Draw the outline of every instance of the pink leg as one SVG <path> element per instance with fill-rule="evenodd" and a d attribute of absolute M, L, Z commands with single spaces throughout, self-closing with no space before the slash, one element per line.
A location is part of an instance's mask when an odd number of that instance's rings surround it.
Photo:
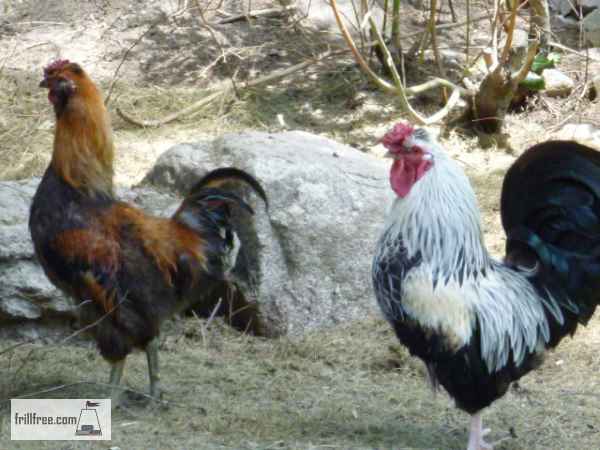
<path fill-rule="evenodd" d="M 482 429 L 482 418 L 480 412 L 471 417 L 471 422 L 469 438 L 467 450 L 491 450 L 494 448 L 489 444 L 483 440 L 484 436 L 491 431 L 488 429 Z"/>

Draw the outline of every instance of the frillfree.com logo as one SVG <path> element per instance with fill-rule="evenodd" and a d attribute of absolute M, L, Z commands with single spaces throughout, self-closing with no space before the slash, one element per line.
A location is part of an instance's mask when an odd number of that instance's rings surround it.
<path fill-rule="evenodd" d="M 11 440 L 111 440 L 111 399 L 12 399 L 11 404 Z"/>

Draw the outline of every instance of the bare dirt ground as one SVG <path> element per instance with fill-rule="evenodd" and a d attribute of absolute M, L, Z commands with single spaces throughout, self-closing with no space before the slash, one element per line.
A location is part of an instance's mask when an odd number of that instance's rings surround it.
<path fill-rule="evenodd" d="M 138 184 L 157 157 L 171 145 L 246 129 L 276 132 L 287 129 L 301 129 L 324 135 L 380 157 L 377 139 L 399 118 L 394 100 L 376 90 L 360 73 L 345 53 L 278 81 L 252 88 L 240 89 L 160 129 L 134 127 L 116 115 L 116 107 L 144 120 L 164 117 L 204 97 L 211 88 L 260 76 L 301 62 L 329 48 L 344 48 L 326 21 L 318 28 L 297 17 L 268 17 L 219 25 L 219 21 L 245 10 L 248 1 L 199 2 L 208 8 L 203 18 L 193 10 L 181 12 L 182 1 L 54 1 L 0 0 L 0 180 L 39 176 L 49 161 L 54 117 L 43 92 L 37 88 L 43 66 L 58 56 L 80 62 L 110 96 L 110 106 L 118 151 L 116 175 L 118 185 Z M 200 331 L 203 323 L 190 318 L 172 322 L 164 332 L 161 353 L 167 405 L 130 405 L 113 416 L 113 440 L 109 443 L 19 443 L 9 441 L 8 402 L 0 403 L 0 448 L 226 449 L 465 448 L 468 418 L 454 408 L 446 394 L 431 395 L 421 365 L 400 348 L 385 322 L 374 317 L 338 328 L 312 334 L 299 341 L 259 339 L 236 333 L 214 322 L 206 338 Z M 543 368 L 528 376 L 484 414 L 493 439 L 507 438 L 496 449 L 600 449 L 600 317 L 596 316 L 587 327 L 549 356 Z M 537 98 L 507 118 L 511 149 L 482 148 L 475 136 L 454 129 L 442 135 L 442 143 L 464 166 L 479 196 L 488 246 L 495 255 L 502 255 L 504 234 L 500 226 L 498 201 L 504 171 L 525 148 L 557 134 L 565 123 L 599 122 L 600 108 L 583 94 L 587 79 L 584 60 L 573 54 L 565 54 L 559 67 L 577 81 L 574 93 L 567 99 Z M 91 344 L 54 345 L 35 342 L 0 354 L 0 398 L 6 399 L 64 385 L 62 389 L 39 396 L 72 397 L 104 396 L 103 386 L 78 382 L 104 383 L 109 369 Z M 133 354 L 126 369 L 126 384 L 136 391 L 147 389 L 145 357 Z M 409 7 L 402 24 L 407 33 L 418 31 L 427 16 Z M 447 48 L 462 51 L 463 29 L 439 33 Z M 440 107 L 440 99 L 431 94 L 414 100 L 415 107 L 430 113 Z M 428 74 L 418 67 L 408 72 L 409 84 L 421 82 Z M 486 29 L 483 23 L 474 30 L 474 44 L 485 41 Z M 252 0 L 252 10 L 277 6 L 269 0 Z M 474 2 L 477 14 L 486 11 L 485 3 Z M 439 23 L 449 23 L 450 17 L 444 8 Z M 597 73 L 598 66 L 591 62 L 587 73 Z"/>

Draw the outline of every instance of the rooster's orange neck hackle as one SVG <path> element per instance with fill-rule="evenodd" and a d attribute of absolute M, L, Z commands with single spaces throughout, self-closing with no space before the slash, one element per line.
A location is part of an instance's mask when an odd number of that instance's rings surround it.
<path fill-rule="evenodd" d="M 99 90 L 82 69 L 77 65 L 73 70 L 68 62 L 59 74 L 73 83 L 74 90 L 64 108 L 57 114 L 54 147 L 51 165 L 54 171 L 66 182 L 75 188 L 92 196 L 102 195 L 107 196 L 113 196 L 113 166 L 114 152 L 110 119 Z"/>

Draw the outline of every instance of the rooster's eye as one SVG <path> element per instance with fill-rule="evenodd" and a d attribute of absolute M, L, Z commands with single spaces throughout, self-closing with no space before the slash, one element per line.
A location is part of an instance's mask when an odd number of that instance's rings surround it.
<path fill-rule="evenodd" d="M 421 128 L 419 128 L 414 130 L 413 135 L 416 138 L 422 140 L 429 141 L 429 136 L 426 130 Z"/>

